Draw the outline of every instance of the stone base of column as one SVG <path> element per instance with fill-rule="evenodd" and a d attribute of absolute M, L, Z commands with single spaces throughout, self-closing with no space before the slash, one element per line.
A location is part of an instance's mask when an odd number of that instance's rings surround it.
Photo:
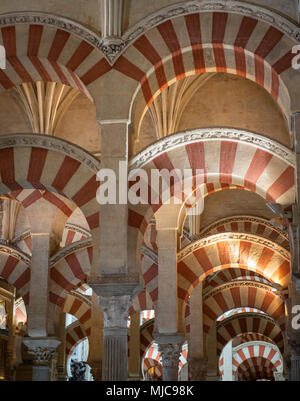
<path fill-rule="evenodd" d="M 28 354 L 33 357 L 32 381 L 47 381 L 51 380 L 51 360 L 55 353 L 56 349 L 61 342 L 59 339 L 52 337 L 46 337 L 38 338 L 28 337 L 23 339 L 24 344 L 28 350 Z"/>
<path fill-rule="evenodd" d="M 208 361 L 205 359 L 196 358 L 192 358 L 188 360 L 189 374 L 189 379 L 192 381 L 204 381 L 206 380 L 207 372 Z"/>

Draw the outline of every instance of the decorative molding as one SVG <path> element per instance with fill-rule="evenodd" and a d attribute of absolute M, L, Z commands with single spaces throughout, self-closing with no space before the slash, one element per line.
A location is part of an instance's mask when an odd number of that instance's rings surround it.
<path fill-rule="evenodd" d="M 94 245 L 93 244 L 92 238 L 86 238 L 79 241 L 74 242 L 63 248 L 54 254 L 50 259 L 50 267 L 52 267 L 57 264 L 60 260 L 64 259 L 67 256 L 78 251 L 83 250 Z"/>
<path fill-rule="evenodd" d="M 22 24 L 33 24 L 46 25 L 64 30 L 84 40 L 100 51 L 112 66 L 124 51 L 136 40 L 147 31 L 170 19 L 195 13 L 226 12 L 251 17 L 275 27 L 296 42 L 300 42 L 300 30 L 298 26 L 284 17 L 270 10 L 251 4 L 239 1 L 225 0 L 208 0 L 204 1 L 190 1 L 170 5 L 151 14 L 145 17 L 132 27 L 120 37 L 114 38 L 104 38 L 95 32 L 72 20 L 64 17 L 41 12 L 31 11 L 26 11 L 2 14 L 0 16 L 0 27 Z"/>
<path fill-rule="evenodd" d="M 214 128 L 205 128 L 183 131 L 166 137 L 149 146 L 132 158 L 129 163 L 129 169 L 131 170 L 143 167 L 152 160 L 163 153 L 185 145 L 202 141 L 227 140 L 240 142 L 264 150 L 281 159 L 291 166 L 295 168 L 295 156 L 292 151 L 279 143 L 263 136 L 252 132 L 239 129 L 216 127 Z"/>
<path fill-rule="evenodd" d="M 51 136 L 47 135 L 37 134 L 25 134 L 17 133 L 15 134 L 4 134 L 0 136 L 0 149 L 3 149 L 13 147 L 35 147 L 47 149 L 51 151 L 59 152 L 69 156 L 83 164 L 95 173 L 99 171 L 101 164 L 99 160 L 89 153 L 83 149 L 65 140 Z"/>
<path fill-rule="evenodd" d="M 28 349 L 28 354 L 33 355 L 33 364 L 39 366 L 49 366 L 50 363 L 55 353 L 56 349 L 61 342 L 59 339 L 52 339 L 48 338 L 44 339 L 36 338 L 26 338 L 22 341 Z"/>
<path fill-rule="evenodd" d="M 27 265 L 29 265 L 31 264 L 31 260 L 30 256 L 20 250 L 16 248 L 11 246 L 7 246 L 3 244 L 0 244 L 0 253 L 4 253 L 9 255 L 10 256 L 14 257 L 19 260 L 23 262 Z"/>
<path fill-rule="evenodd" d="M 146 246 L 144 245 L 142 245 L 141 250 L 141 254 L 150 258 L 154 263 L 158 264 L 158 257 L 157 253 L 152 250 Z"/>
<path fill-rule="evenodd" d="M 178 253 L 178 261 L 182 260 L 187 256 L 195 251 L 200 248 L 206 246 L 222 241 L 233 241 L 231 240 L 247 241 L 258 244 L 258 245 L 262 245 L 271 249 L 278 253 L 284 258 L 290 262 L 290 253 L 286 249 L 275 243 L 265 238 L 260 236 L 247 233 L 231 233 L 225 233 L 215 234 L 207 237 L 203 239 L 200 239 L 190 244 Z"/>
<path fill-rule="evenodd" d="M 282 300 L 284 303 L 285 299 L 284 296 L 276 289 L 273 286 L 254 281 L 248 280 L 238 280 L 234 281 L 231 281 L 228 283 L 223 284 L 203 295 L 203 302 L 207 300 L 209 298 L 215 295 L 224 290 L 239 287 L 252 287 L 265 290 L 271 292 L 275 295 L 279 296 Z M 275 289 L 276 291 L 273 290 Z"/>
<path fill-rule="evenodd" d="M 284 231 L 277 227 L 276 227 L 271 223 L 267 220 L 261 218 L 250 216 L 231 216 L 233 217 L 225 218 L 221 219 L 214 223 L 206 227 L 200 232 L 199 239 L 207 235 L 207 234 L 215 229 L 221 225 L 230 224 L 230 223 L 249 222 L 253 223 L 262 224 L 271 229 L 275 231 L 288 240 L 288 236 Z"/>
<path fill-rule="evenodd" d="M 233 315 L 227 318 L 220 322 L 216 322 L 216 329 L 218 330 L 221 328 L 234 320 L 242 318 L 246 319 L 249 318 L 257 318 L 266 320 L 270 322 L 271 322 L 278 327 L 279 327 L 278 323 L 271 317 L 270 316 L 265 314 L 261 314 L 250 312 L 251 313 L 248 312 L 244 313 Z"/>
<path fill-rule="evenodd" d="M 92 306 L 92 297 L 88 295 L 84 295 L 75 290 L 71 290 L 69 294 L 79 299 L 90 306 L 91 308 Z"/>
<path fill-rule="evenodd" d="M 300 42 L 300 28 L 289 20 L 270 10 L 255 5 L 240 1 L 226 0 L 208 0 L 204 1 L 191 1 L 173 4 L 157 11 L 151 14 L 139 22 L 131 28 L 122 36 L 123 46 L 121 53 L 133 42 L 147 31 L 164 22 L 170 19 L 190 14 L 199 13 L 224 12 L 242 15 L 254 18 L 277 28 L 296 42 Z"/>
<path fill-rule="evenodd" d="M 72 223 L 66 223 L 65 228 L 66 229 L 72 230 L 77 232 L 88 237 L 91 237 L 91 232 L 89 230 L 85 229 L 82 227 Z"/>

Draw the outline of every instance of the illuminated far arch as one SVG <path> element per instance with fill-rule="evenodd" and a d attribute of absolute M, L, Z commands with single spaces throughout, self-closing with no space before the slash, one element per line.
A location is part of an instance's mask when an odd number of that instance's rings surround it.
<path fill-rule="evenodd" d="M 130 160 L 130 170 L 142 168 L 148 173 L 148 182 L 151 182 L 151 169 L 166 169 L 170 171 L 174 169 L 181 171 L 183 176 L 183 170 L 188 169 L 194 173 L 198 170 L 203 170 L 203 180 L 205 187 L 205 194 L 211 193 L 216 190 L 232 187 L 249 190 L 256 193 L 268 202 L 280 204 L 285 207 L 294 203 L 295 195 L 294 177 L 295 157 L 292 151 L 276 142 L 265 138 L 252 132 L 238 129 L 217 128 L 203 128 L 175 134 L 162 139 L 151 145 Z M 128 221 L 130 241 L 132 245 L 129 251 L 129 258 L 136 262 L 138 248 L 141 244 L 148 225 L 161 204 L 133 205 L 129 204 Z M 187 189 L 186 199 L 194 192 L 194 188 Z"/>

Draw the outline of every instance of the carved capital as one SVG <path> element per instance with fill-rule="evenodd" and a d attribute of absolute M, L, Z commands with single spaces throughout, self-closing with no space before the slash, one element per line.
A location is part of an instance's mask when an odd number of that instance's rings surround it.
<path fill-rule="evenodd" d="M 178 369 L 179 362 L 179 358 L 181 353 L 181 344 L 177 343 L 173 343 L 175 344 L 159 344 L 159 350 L 161 354 L 163 367 L 172 368 L 176 368 Z"/>
<path fill-rule="evenodd" d="M 128 295 L 122 295 L 124 296 L 99 297 L 99 303 L 102 309 L 104 316 L 104 328 L 113 328 L 111 329 L 118 328 L 123 329 L 127 328 L 128 311 L 131 304 L 131 297 Z"/>
<path fill-rule="evenodd" d="M 55 338 L 50 339 L 50 338 L 43 339 L 37 338 L 27 338 L 22 341 L 26 346 L 28 350 L 28 354 L 33 357 L 33 364 L 39 366 L 48 366 L 55 353 L 56 350 L 61 341 Z"/>

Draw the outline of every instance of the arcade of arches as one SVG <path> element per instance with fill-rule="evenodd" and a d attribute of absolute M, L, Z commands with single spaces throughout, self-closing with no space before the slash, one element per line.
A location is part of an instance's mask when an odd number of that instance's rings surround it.
<path fill-rule="evenodd" d="M 36 0 L 2 0 L 0 7 L 0 42 L 6 50 L 6 68 L 0 72 L 0 380 L 67 380 L 70 357 L 81 344 L 88 344 L 87 362 L 92 380 L 176 380 L 215 381 L 300 380 L 300 325 L 296 316 L 300 311 L 299 206 L 300 189 L 297 172 L 300 165 L 300 70 L 293 65 L 295 46 L 300 45 L 299 0 L 206 0 L 190 1 L 158 0 L 69 0 L 40 1 Z M 171 188 L 170 202 L 155 202 L 100 204 L 95 196 L 102 183 L 96 178 L 99 169 L 112 169 L 120 182 L 136 169 L 142 169 L 147 178 L 155 168 L 164 174 L 175 170 L 177 179 L 186 169 L 191 172 L 190 183 L 179 195 L 175 185 Z"/>

